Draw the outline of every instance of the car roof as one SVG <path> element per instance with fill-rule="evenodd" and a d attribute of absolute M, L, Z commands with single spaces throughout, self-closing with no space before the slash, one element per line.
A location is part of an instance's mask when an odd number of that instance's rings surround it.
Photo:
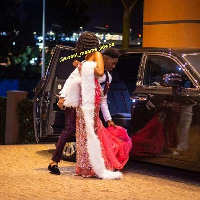
<path fill-rule="evenodd" d="M 196 53 L 200 53 L 200 48 L 164 48 L 148 47 L 131 47 L 133 48 L 123 49 L 118 49 L 121 55 L 125 55 L 133 53 L 147 53 L 152 52 L 156 53 L 156 52 L 158 53 L 163 52 L 163 53 L 179 55 L 184 54 Z"/>
<path fill-rule="evenodd" d="M 127 56 L 128 54 L 137 53 L 164 53 L 171 54 L 175 55 L 180 56 L 183 54 L 200 53 L 200 48 L 169 48 L 151 47 L 132 47 L 130 48 L 124 49 L 120 48 L 116 48 L 122 56 Z M 59 45 L 55 46 L 58 48 L 66 48 L 74 51 L 75 49 L 74 47 Z"/>

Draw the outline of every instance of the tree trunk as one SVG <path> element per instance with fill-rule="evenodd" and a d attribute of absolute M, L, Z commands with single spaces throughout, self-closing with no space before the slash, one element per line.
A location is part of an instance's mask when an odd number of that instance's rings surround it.
<path fill-rule="evenodd" d="M 127 10 L 124 11 L 123 22 L 123 35 L 122 44 L 122 48 L 128 48 L 129 46 L 130 30 L 130 23 L 131 15 L 131 11 Z"/>

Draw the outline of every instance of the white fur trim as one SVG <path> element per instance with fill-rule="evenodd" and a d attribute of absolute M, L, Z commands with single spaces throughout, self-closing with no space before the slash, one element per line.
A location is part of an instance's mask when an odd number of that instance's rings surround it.
<path fill-rule="evenodd" d="M 87 148 L 91 165 L 94 171 L 99 178 L 106 179 L 118 179 L 122 177 L 122 173 L 120 172 L 114 172 L 107 170 L 105 166 L 104 161 L 102 154 L 100 142 L 94 130 L 94 111 L 95 105 L 94 107 L 95 93 L 94 71 L 95 66 L 96 68 L 96 63 L 92 61 L 88 61 L 83 63 L 82 70 L 81 89 L 82 87 L 81 93 L 82 91 L 82 109 L 85 121 L 86 126 L 87 138 Z"/>
<path fill-rule="evenodd" d="M 80 101 L 80 95 L 81 91 L 80 90 L 81 77 L 78 73 L 78 75 L 74 76 L 69 82 L 67 85 L 65 91 L 66 89 L 66 97 L 64 102 L 64 106 L 69 107 L 77 107 L 79 105 Z"/>

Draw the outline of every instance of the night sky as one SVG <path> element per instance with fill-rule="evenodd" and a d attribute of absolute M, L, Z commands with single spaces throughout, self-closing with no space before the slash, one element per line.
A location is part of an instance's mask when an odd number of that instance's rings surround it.
<path fill-rule="evenodd" d="M 104 29 L 106 25 L 108 25 L 108 29 L 111 33 L 112 32 L 122 33 L 122 28 L 123 12 L 123 8 L 122 4 L 120 0 L 113 0 L 113 4 L 112 2 L 109 6 L 98 4 L 93 4 L 86 13 L 87 15 L 91 17 L 91 21 L 87 24 L 88 25 L 84 28 L 89 29 L 96 27 L 104 27 Z M 132 33 L 136 35 L 140 33 L 141 34 L 142 33 L 143 15 L 143 0 L 138 0 L 138 1 L 133 9 L 132 13 L 131 24 Z"/>

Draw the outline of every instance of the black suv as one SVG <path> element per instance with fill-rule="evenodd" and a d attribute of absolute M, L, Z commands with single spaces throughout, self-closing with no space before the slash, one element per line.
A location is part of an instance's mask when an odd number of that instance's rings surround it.
<path fill-rule="evenodd" d="M 112 72 L 113 79 L 108 94 L 108 103 L 110 112 L 115 123 L 126 128 L 130 136 L 134 136 L 150 124 L 157 114 L 163 122 L 164 145 L 162 149 L 158 152 L 154 154 L 143 154 L 145 155 L 131 153 L 131 158 L 159 164 L 181 168 L 197 171 L 200 171 L 200 131 L 199 133 L 200 123 L 200 49 L 175 49 L 153 48 L 134 48 L 125 50 L 119 50 L 121 55 L 115 69 Z M 74 59 L 62 59 L 75 54 L 75 48 L 60 46 L 56 46 L 45 77 L 39 83 L 35 90 L 34 105 L 34 123 L 36 141 L 51 141 L 56 142 L 64 126 L 64 120 L 65 114 L 57 107 L 58 95 L 70 73 L 74 70 L 72 63 Z M 63 158 L 71 159 L 75 154 L 75 140 L 70 143 L 66 144 L 63 154 Z M 160 138 L 152 138 L 157 142 Z M 141 146 L 141 150 L 146 148 L 145 146 Z"/>

